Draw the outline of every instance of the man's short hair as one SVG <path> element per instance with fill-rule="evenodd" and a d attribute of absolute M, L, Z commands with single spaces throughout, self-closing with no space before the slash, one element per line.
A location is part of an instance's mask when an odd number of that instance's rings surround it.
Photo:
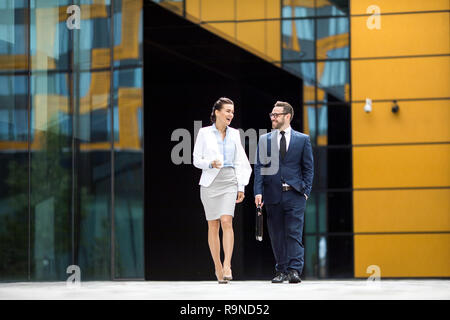
<path fill-rule="evenodd" d="M 292 121 L 294 115 L 294 111 L 292 106 L 289 103 L 281 101 L 277 101 L 275 104 L 275 107 L 283 107 L 283 112 L 285 113 L 289 113 L 291 116 L 290 120 Z"/>

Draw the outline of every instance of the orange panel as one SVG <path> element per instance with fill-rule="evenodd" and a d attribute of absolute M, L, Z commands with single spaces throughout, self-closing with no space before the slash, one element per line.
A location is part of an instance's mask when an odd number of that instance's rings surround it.
<path fill-rule="evenodd" d="M 265 0 L 240 0 L 236 2 L 236 20 L 257 19 L 264 19 L 266 14 L 265 13 Z"/>
<path fill-rule="evenodd" d="M 354 144 L 373 144 L 396 143 L 427 142 L 437 142 L 450 141 L 450 126 L 448 125 L 450 117 L 450 100 L 436 100 L 434 101 L 404 101 L 398 102 L 400 109 L 397 114 L 393 114 L 391 110 L 393 102 L 372 103 L 372 112 L 367 114 L 364 110 L 365 103 L 352 103 L 352 140 Z"/>
<path fill-rule="evenodd" d="M 432 231 L 450 231 L 450 189 L 418 189 L 413 190 L 363 190 L 354 191 L 353 195 L 354 209 L 354 232 L 391 232 Z"/>
<path fill-rule="evenodd" d="M 281 61 L 281 52 L 280 41 L 281 43 L 280 34 L 280 25 L 279 21 L 269 21 L 264 23 L 267 31 L 266 34 L 266 55 L 273 61 Z"/>
<path fill-rule="evenodd" d="M 214 0 L 201 0 L 201 7 L 200 11 L 202 16 L 200 17 L 202 21 L 212 21 L 231 20 L 235 20 L 235 0 L 219 0 L 221 1 Z"/>
<path fill-rule="evenodd" d="M 352 99 L 365 101 L 366 97 L 373 100 L 380 99 L 404 99 L 425 98 L 450 97 L 450 56 L 444 56 L 442 57 L 408 58 L 365 60 L 352 60 L 351 66 L 352 88 Z"/>
<path fill-rule="evenodd" d="M 391 15 L 381 16 L 381 28 L 370 30 L 366 25 L 367 17 L 353 17 L 351 23 L 351 40 L 352 58 L 361 57 L 376 57 L 399 56 L 423 55 L 434 54 L 450 54 L 450 12 L 444 13 L 409 14 Z"/>
<path fill-rule="evenodd" d="M 378 265 L 381 270 L 381 278 L 386 277 L 450 277 L 450 234 L 397 234 L 395 235 L 356 235 L 354 238 L 354 263 L 355 277 L 361 277 L 366 278 L 370 276 L 366 272 L 368 266 L 373 265 Z"/>
<path fill-rule="evenodd" d="M 365 147 L 353 147 L 353 182 L 354 188 L 385 188 L 408 187 L 435 187 L 450 186 L 450 144 L 435 144 L 431 145 L 412 145 Z"/>
<path fill-rule="evenodd" d="M 260 53 L 265 53 L 265 22 L 241 22 L 237 24 L 237 40 L 244 43 L 244 44 L 249 46 Z"/>
<path fill-rule="evenodd" d="M 369 6 L 375 5 L 379 7 L 382 13 L 399 12 L 410 12 L 425 11 L 446 10 L 450 10 L 450 2 L 447 0 L 426 0 L 428 1 L 420 0 L 355 0 L 351 0 L 350 5 L 351 15 L 360 14 L 366 14 Z"/>

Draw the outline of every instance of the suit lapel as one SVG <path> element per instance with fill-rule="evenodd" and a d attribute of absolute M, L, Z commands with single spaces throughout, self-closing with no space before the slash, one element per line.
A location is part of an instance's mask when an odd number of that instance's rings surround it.
<path fill-rule="evenodd" d="M 291 134 L 288 148 L 284 159 L 288 159 L 286 158 L 292 153 L 292 149 L 297 141 L 297 137 L 296 133 L 292 128 L 291 130 Z"/>
<path fill-rule="evenodd" d="M 216 155 L 218 155 L 220 154 L 218 145 L 217 140 L 217 139 L 213 126 L 210 126 L 209 134 L 210 144 L 207 144 L 212 146 Z"/>

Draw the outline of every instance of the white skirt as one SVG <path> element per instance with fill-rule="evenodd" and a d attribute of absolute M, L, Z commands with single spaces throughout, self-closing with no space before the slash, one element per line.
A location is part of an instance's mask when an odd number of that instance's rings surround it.
<path fill-rule="evenodd" d="M 205 212 L 206 220 L 217 220 L 223 215 L 230 215 L 234 217 L 234 213 L 238 189 L 237 180 L 234 168 L 230 167 L 226 167 L 221 169 L 209 187 L 200 186 L 200 196 Z"/>

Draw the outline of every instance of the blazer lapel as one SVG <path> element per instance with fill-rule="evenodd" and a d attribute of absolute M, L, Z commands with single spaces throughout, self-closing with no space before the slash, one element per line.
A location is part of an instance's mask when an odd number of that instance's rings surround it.
<path fill-rule="evenodd" d="M 296 139 L 298 138 L 296 133 L 292 128 L 291 130 L 291 135 L 287 152 L 286 151 L 285 159 L 292 153 L 291 151 L 297 141 Z"/>
<path fill-rule="evenodd" d="M 209 135 L 209 141 L 208 146 L 211 146 L 213 149 L 216 156 L 220 155 L 219 148 L 218 146 L 217 139 L 213 126 L 210 126 Z"/>

